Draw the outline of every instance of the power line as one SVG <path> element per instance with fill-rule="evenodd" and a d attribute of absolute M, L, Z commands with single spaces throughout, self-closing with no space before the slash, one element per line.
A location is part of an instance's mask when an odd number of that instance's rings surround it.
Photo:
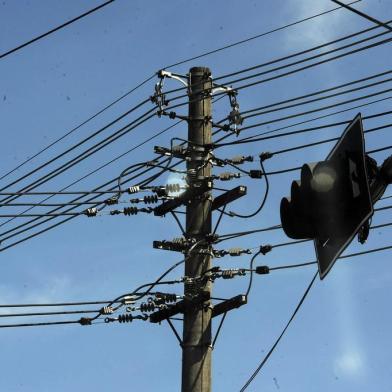
<path fill-rule="evenodd" d="M 40 155 L 47 150 L 66 138 L 66 137 L 70 135 L 95 118 L 113 106 L 117 103 L 124 98 L 128 96 L 148 82 L 156 76 L 154 74 L 131 89 L 121 96 L 110 103 L 70 130 L 63 135 L 52 142 L 33 155 L 22 162 L 11 170 L 10 170 L 0 177 L 0 181 L 5 178 L 19 169 L 32 160 Z"/>
<path fill-rule="evenodd" d="M 153 74 L 118 98 L 113 101 L 109 104 L 60 137 L 20 164 L 0 177 L 0 181 L 14 172 L 65 138 L 99 115 L 138 89 L 154 78 L 156 74 Z M 168 68 L 180 65 L 196 59 L 204 57 L 250 41 L 256 39 L 301 23 L 335 11 L 342 7 L 338 7 L 333 9 L 313 15 L 269 31 L 251 37 L 225 46 L 181 61 L 176 63 L 165 66 L 164 68 Z M 356 0 L 348 4 L 353 4 L 361 0 Z"/>
<path fill-rule="evenodd" d="M 253 117 L 260 116 L 278 111 L 285 110 L 304 105 L 328 99 L 358 91 L 379 85 L 390 82 L 392 81 L 392 78 L 388 78 L 383 80 L 371 83 L 361 86 L 354 88 L 349 89 L 332 94 L 293 104 L 262 111 L 259 110 L 276 106 L 280 105 L 285 102 L 289 102 L 293 101 L 307 97 L 317 95 L 322 93 L 326 91 L 329 91 L 341 88 L 341 87 L 358 83 L 360 81 L 355 81 L 323 90 L 310 94 L 300 97 L 269 105 L 262 107 L 257 108 L 246 111 L 248 113 L 253 113 L 248 115 L 242 116 L 244 120 Z M 379 75 L 369 77 L 372 78 L 379 77 Z M 244 111 L 240 114 L 243 115 Z M 388 73 L 392 72 L 392 71 L 388 71 Z"/>
<path fill-rule="evenodd" d="M 251 41 L 271 34 L 299 24 L 333 12 L 342 8 L 343 7 L 338 7 L 301 19 L 296 21 L 274 29 L 253 36 L 233 43 L 227 45 L 189 58 L 177 62 L 166 66 L 165 69 L 173 67 L 184 64 L 191 61 L 205 57 L 209 55 L 214 54 L 219 52 Z M 347 4 L 353 4 L 358 2 L 362 0 L 358 0 L 351 2 Z"/>
<path fill-rule="evenodd" d="M 268 360 L 271 355 L 280 341 L 293 320 L 298 312 L 307 296 L 315 281 L 318 274 L 318 272 L 316 272 L 305 291 L 293 313 L 283 330 L 271 348 L 253 373 L 241 389 L 240 392 L 244 392 L 248 387 Z"/>
<path fill-rule="evenodd" d="M 93 13 L 114 2 L 116 0 L 109 0 L 102 4 L 66 22 L 40 35 L 20 45 L 1 54 L 0 55 L 0 59 L 1 59 L 37 41 L 63 28 L 89 15 Z"/>
<path fill-rule="evenodd" d="M 287 126 L 276 129 L 270 131 L 264 132 L 244 138 L 225 143 L 214 143 L 214 148 L 222 147 L 230 145 L 234 145 L 248 143 L 273 139 L 283 137 L 301 134 L 304 133 L 312 132 L 332 127 L 349 124 L 352 120 L 341 121 L 303 129 L 272 135 L 270 134 L 285 129 L 290 128 L 297 125 L 300 125 L 318 120 L 318 119 L 327 117 L 347 111 L 356 109 L 360 107 L 370 105 L 366 104 L 349 108 L 342 111 L 335 112 L 319 117 L 297 123 Z M 386 111 L 362 117 L 363 120 L 367 120 L 384 116 L 392 114 L 392 111 Z M 378 103 L 380 100 L 372 102 Z M 392 99 L 392 96 L 387 98 L 388 99 Z M 385 99 L 381 100 L 384 101 Z"/>

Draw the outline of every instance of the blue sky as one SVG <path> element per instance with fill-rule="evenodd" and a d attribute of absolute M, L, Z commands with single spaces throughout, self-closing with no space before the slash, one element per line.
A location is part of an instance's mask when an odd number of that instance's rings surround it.
<path fill-rule="evenodd" d="M 0 61 L 1 174 L 5 173 L 90 116 L 162 67 L 334 7 L 328 0 L 224 1 L 118 1 L 100 11 Z M 390 337 L 391 316 L 389 311 L 392 277 L 389 251 L 338 261 L 325 281 L 317 281 L 296 318 L 267 364 L 250 387 L 249 391 L 388 391 L 392 389 Z M 135 217 L 115 217 L 79 218 L 1 253 L 0 304 L 111 299 L 155 278 L 181 257 L 177 254 L 152 249 L 152 241 L 179 237 L 179 229 L 170 216 L 163 219 L 141 214 Z M 122 388 L 145 391 L 174 391 L 180 388 L 181 353 L 174 335 L 167 326 L 136 322 L 128 325 L 62 326 L 0 330 L 1 358 L 0 390 L 9 392 L 86 390 L 107 391 Z M 256 275 L 249 304 L 228 314 L 213 354 L 213 386 L 215 391 L 238 391 L 280 333 L 313 275 L 314 267 Z M 185 74 L 192 65 L 209 66 L 215 77 L 296 52 L 372 26 L 357 16 L 341 10 L 251 42 L 168 70 Z M 390 45 L 383 46 L 242 91 L 237 98 L 243 110 L 312 92 L 388 70 L 391 66 Z M 0 53 L 5 51 L 99 4 L 95 1 L 5 1 L 0 1 Z M 59 189 L 171 124 L 171 119 L 157 117 L 89 159 L 38 189 L 51 191 Z M 0 183 L 2 187 L 16 178 L 61 152 L 153 93 L 155 79 Z M 271 188 L 267 205 L 257 217 L 247 220 L 224 218 L 219 229 L 221 234 L 279 224 L 279 200 L 288 193 L 296 172 L 270 178 Z M 154 157 L 153 145 L 167 146 L 171 137 L 186 137 L 186 127 L 182 125 L 74 186 L 73 190 L 88 190 L 118 175 L 125 166 Z M 218 150 L 217 155 L 224 158 L 240 154 L 258 154 L 340 135 L 344 128 L 334 127 L 313 133 Z M 266 162 L 266 170 L 277 170 L 324 159 L 333 145 L 326 145 L 277 156 Z M 311 243 L 275 249 L 266 256 L 259 257 L 256 264 L 278 265 L 313 260 L 315 256 Z M 248 184 L 249 195 L 229 207 L 244 214 L 257 207 L 265 186 L 256 180 L 242 179 L 233 185 Z M 288 240 L 282 231 L 273 231 L 223 243 L 228 247 L 251 247 Z M 355 241 L 346 252 L 352 252 L 390 245 L 390 227 L 372 231 L 366 245 L 362 246 Z M 366 0 L 354 6 L 382 20 L 391 19 L 390 4 L 387 0 Z M 214 290 L 216 296 L 230 297 L 244 292 L 248 283 L 246 277 L 231 281 L 217 281 Z M 265 119 L 272 119 L 388 88 L 388 85 L 269 115 Z M 367 150 L 390 144 L 390 128 L 366 137 Z M 337 108 L 251 130 L 250 135 L 334 112 Z M 217 259 L 215 264 L 227 268 L 248 266 L 249 257 Z M 358 109 L 313 122 L 317 125 L 351 119 L 358 113 Z M 360 109 L 363 116 L 391 109 L 389 100 Z M 225 117 L 230 107 L 223 98 L 214 109 L 214 119 Z M 391 222 L 390 209 L 373 216 L 374 224 Z M 388 123 L 388 117 L 365 121 L 365 129 Z M 106 136 L 135 117 L 131 116 L 108 130 Z M 391 151 L 374 154 L 379 164 Z M 180 87 L 176 82 L 168 81 L 167 88 Z M 179 269 L 170 276 L 179 278 L 183 272 Z M 0 320 L 5 323 L 21 321 L 17 318 Z M 13 221 L 0 229 L 2 233 L 13 225 Z"/>

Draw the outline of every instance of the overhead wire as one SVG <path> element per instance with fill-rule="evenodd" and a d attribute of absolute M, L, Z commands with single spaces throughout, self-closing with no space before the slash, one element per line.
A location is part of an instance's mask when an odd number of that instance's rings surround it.
<path fill-rule="evenodd" d="M 97 6 L 66 22 L 60 25 L 53 28 L 48 31 L 33 38 L 26 42 L 4 52 L 0 54 L 0 59 L 1 59 L 21 49 L 34 43 L 43 38 L 48 36 L 81 19 L 101 9 L 114 2 L 116 0 L 109 0 Z"/>
<path fill-rule="evenodd" d="M 268 360 L 271 355 L 282 338 L 301 307 L 305 300 L 316 279 L 318 272 L 316 272 L 310 282 L 295 309 L 286 325 L 281 333 L 273 345 L 256 369 L 249 378 L 243 386 L 239 392 L 244 392 L 249 386 L 260 371 Z"/>

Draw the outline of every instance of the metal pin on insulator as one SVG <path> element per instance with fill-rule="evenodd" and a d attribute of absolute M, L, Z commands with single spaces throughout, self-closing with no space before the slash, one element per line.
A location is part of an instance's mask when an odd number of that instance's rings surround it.
<path fill-rule="evenodd" d="M 140 186 L 132 186 L 127 189 L 128 194 L 132 194 L 140 192 Z"/>
<path fill-rule="evenodd" d="M 89 208 L 83 213 L 88 217 L 95 217 L 97 215 L 98 211 L 98 209 L 94 207 L 95 208 Z"/>
<path fill-rule="evenodd" d="M 113 307 L 109 306 L 105 306 L 100 309 L 100 314 L 104 315 L 111 314 L 115 311 L 114 310 Z"/>
<path fill-rule="evenodd" d="M 131 314 L 122 314 L 118 316 L 118 319 L 119 323 L 129 323 L 133 321 L 134 319 L 133 315 Z"/>
<path fill-rule="evenodd" d="M 130 207 L 125 207 L 122 212 L 123 212 L 124 215 L 128 216 L 132 215 L 136 215 L 139 211 L 137 207 L 132 207 L 132 206 Z"/>
<path fill-rule="evenodd" d="M 151 204 L 156 203 L 160 200 L 159 199 L 157 195 L 148 195 L 143 198 L 144 203 L 147 204 Z"/>

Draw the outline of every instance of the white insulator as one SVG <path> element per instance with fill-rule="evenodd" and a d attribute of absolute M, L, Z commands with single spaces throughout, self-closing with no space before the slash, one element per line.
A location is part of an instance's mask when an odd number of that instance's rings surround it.
<path fill-rule="evenodd" d="M 127 191 L 128 191 L 129 194 L 132 194 L 140 192 L 140 186 L 133 186 L 129 187 Z"/>

